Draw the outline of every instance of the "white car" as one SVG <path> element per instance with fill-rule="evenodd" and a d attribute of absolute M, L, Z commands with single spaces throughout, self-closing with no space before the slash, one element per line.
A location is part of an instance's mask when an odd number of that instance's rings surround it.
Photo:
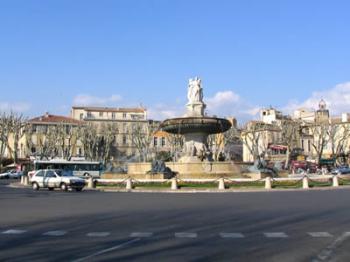
<path fill-rule="evenodd" d="M 47 170 L 39 170 L 34 173 L 30 180 L 33 189 L 38 190 L 41 188 L 47 188 L 50 190 L 54 190 L 54 188 L 60 188 L 66 192 L 69 188 L 75 189 L 77 191 L 81 191 L 85 185 L 85 180 L 81 178 L 74 176 L 69 173 L 66 173 L 61 170 L 54 170 L 51 169 Z"/>
<path fill-rule="evenodd" d="M 8 178 L 15 179 L 19 179 L 23 174 L 23 172 L 15 170 L 11 170 L 4 173 L 1 173 L 0 175 L 0 179 L 10 179 Z"/>

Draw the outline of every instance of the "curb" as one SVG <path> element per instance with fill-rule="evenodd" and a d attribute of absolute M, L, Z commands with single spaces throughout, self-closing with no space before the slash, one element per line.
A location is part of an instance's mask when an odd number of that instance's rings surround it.
<path fill-rule="evenodd" d="M 174 194 L 183 193 L 187 194 L 192 193 L 252 193 L 263 192 L 267 193 L 280 192 L 298 192 L 319 191 L 342 190 L 350 189 L 350 186 L 342 186 L 340 187 L 333 187 L 315 188 L 301 189 L 303 188 L 295 189 L 243 189 L 239 190 L 235 189 L 227 189 L 223 190 L 215 189 L 200 190 L 196 189 L 190 190 L 183 189 L 173 190 L 156 190 L 134 189 L 130 190 L 122 189 L 113 189 L 109 188 L 103 189 L 100 188 L 94 189 L 101 192 L 116 193 L 176 193 Z"/>
<path fill-rule="evenodd" d="M 99 188 L 84 188 L 84 191 L 95 191 L 111 193 L 159 193 L 182 194 L 205 193 L 254 193 L 263 192 L 267 193 L 280 192 L 297 192 L 320 191 L 345 190 L 350 189 L 350 185 L 344 185 L 346 186 L 332 187 L 333 186 L 325 187 L 320 187 L 304 189 L 303 188 L 291 189 L 286 188 L 284 189 L 263 189 L 265 188 L 259 189 L 227 189 L 223 190 L 215 189 L 180 189 L 174 190 L 166 189 L 162 190 L 162 189 L 158 190 L 150 189 L 135 189 L 129 190 L 125 189 L 121 189 L 105 188 L 107 189 Z M 6 186 L 12 188 L 25 189 L 29 189 L 32 187 L 22 185 L 19 183 L 12 183 Z"/>

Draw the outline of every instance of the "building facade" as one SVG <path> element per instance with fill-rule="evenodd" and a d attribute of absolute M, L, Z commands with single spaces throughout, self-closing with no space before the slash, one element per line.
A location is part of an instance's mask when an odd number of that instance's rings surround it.
<path fill-rule="evenodd" d="M 90 123 L 99 130 L 101 129 L 103 125 L 110 124 L 114 125 L 116 130 L 115 139 L 115 147 L 118 149 L 113 159 L 117 159 L 120 157 L 127 157 L 137 155 L 139 146 L 136 141 L 142 136 L 146 136 L 149 131 L 150 122 L 147 118 L 147 110 L 144 108 L 124 108 L 102 107 L 87 107 L 73 106 L 71 112 L 71 118 L 88 123 Z"/>

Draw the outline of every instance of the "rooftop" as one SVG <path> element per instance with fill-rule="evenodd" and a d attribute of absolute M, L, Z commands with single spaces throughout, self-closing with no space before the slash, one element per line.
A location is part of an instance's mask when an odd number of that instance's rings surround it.
<path fill-rule="evenodd" d="M 137 108 L 122 108 L 104 107 L 100 107 L 82 106 L 73 106 L 72 109 L 80 109 L 88 111 L 105 112 L 130 112 L 139 113 L 143 113 L 147 111 L 146 109 L 141 107 Z"/>
<path fill-rule="evenodd" d="M 52 115 L 48 113 L 47 113 L 43 115 L 29 120 L 28 122 L 31 123 L 47 123 L 45 124 L 54 123 L 62 123 L 77 124 L 81 124 L 82 122 L 80 121 L 69 117 L 56 115 Z"/>

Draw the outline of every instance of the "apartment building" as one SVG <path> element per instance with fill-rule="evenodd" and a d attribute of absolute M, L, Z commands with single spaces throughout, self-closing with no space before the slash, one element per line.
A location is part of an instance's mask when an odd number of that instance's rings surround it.
<path fill-rule="evenodd" d="M 149 121 L 147 118 L 147 110 L 141 107 L 135 108 L 125 108 L 103 107 L 75 106 L 73 106 L 71 112 L 71 117 L 76 120 L 91 123 L 98 129 L 105 124 L 114 124 L 116 127 L 116 132 L 115 141 L 118 151 L 114 158 L 117 158 L 121 156 L 131 156 L 137 154 L 137 146 L 134 141 L 135 136 L 145 134 L 148 132 Z"/>

